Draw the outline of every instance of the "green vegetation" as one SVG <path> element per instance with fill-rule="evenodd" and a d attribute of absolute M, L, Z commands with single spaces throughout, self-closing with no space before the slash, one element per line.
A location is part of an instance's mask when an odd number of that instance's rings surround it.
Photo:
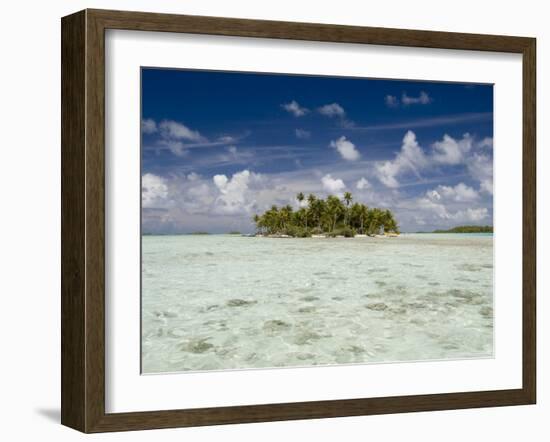
<path fill-rule="evenodd" d="M 239 231 L 231 231 L 227 233 L 230 235 L 241 235 L 241 232 Z"/>
<path fill-rule="evenodd" d="M 191 235 L 209 235 L 209 232 L 201 231 L 196 231 L 198 232 L 193 232 L 189 234 Z"/>
<path fill-rule="evenodd" d="M 358 234 L 373 235 L 383 233 L 399 233 L 398 225 L 391 211 L 368 207 L 364 204 L 358 203 L 353 203 L 353 197 L 350 192 L 346 192 L 341 199 L 336 196 L 330 195 L 325 199 L 319 198 L 312 194 L 306 197 L 300 192 L 296 198 L 302 207 L 295 211 L 289 204 L 280 208 L 275 205 L 261 215 L 256 214 L 253 218 L 258 233 L 265 235 L 286 235 L 294 237 L 309 237 L 313 235 L 339 236 L 352 237 Z M 302 204 L 307 201 L 306 206 Z"/>
<path fill-rule="evenodd" d="M 478 226 L 472 225 L 474 226 L 458 226 L 448 230 L 436 230 L 432 233 L 493 233 L 493 226 Z"/>

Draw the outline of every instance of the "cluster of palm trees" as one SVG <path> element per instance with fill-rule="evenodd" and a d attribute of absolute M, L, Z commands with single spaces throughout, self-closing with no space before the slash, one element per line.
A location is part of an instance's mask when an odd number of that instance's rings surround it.
<path fill-rule="evenodd" d="M 397 223 L 391 211 L 368 207 L 364 204 L 353 202 L 353 195 L 349 192 L 345 192 L 342 199 L 330 194 L 326 199 L 319 198 L 313 194 L 308 194 L 307 199 L 301 191 L 296 197 L 299 204 L 299 209 L 295 211 L 291 205 L 287 205 L 280 208 L 275 205 L 261 215 L 254 215 L 253 219 L 259 234 L 276 235 L 286 235 L 300 237 L 306 237 L 314 234 L 353 236 L 357 233 L 361 234 L 374 235 L 383 232 L 393 232 L 398 233 Z"/>

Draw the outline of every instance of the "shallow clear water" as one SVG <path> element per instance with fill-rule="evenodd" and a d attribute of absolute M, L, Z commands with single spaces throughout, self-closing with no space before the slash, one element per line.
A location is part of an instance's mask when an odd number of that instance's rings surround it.
<path fill-rule="evenodd" d="M 489 357 L 493 355 L 493 239 L 491 235 L 411 234 L 393 238 L 280 239 L 217 235 L 145 236 L 142 241 L 142 368 L 144 373 L 297 366 Z"/>

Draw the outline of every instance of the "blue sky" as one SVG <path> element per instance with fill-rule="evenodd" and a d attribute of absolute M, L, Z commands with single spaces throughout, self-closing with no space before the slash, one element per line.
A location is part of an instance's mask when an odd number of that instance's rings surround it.
<path fill-rule="evenodd" d="M 493 202 L 493 86 L 489 85 L 334 77 L 222 72 L 144 68 L 142 74 L 142 218 L 144 232 L 163 233 L 252 231 L 251 216 L 275 204 L 298 206 L 295 196 L 298 191 L 323 196 L 351 191 L 356 201 L 394 211 L 402 231 L 424 231 L 464 224 L 492 224 Z"/>

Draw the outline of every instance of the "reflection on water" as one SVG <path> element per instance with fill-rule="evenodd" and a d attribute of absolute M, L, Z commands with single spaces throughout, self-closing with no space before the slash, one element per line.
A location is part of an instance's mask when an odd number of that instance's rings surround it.
<path fill-rule="evenodd" d="M 298 239 L 252 238 L 226 235 L 178 236 L 144 236 L 142 248 L 142 367 L 144 373 L 254 368 L 487 357 L 493 354 L 493 236 L 441 235 L 418 235 L 403 235 L 398 238 Z"/>

